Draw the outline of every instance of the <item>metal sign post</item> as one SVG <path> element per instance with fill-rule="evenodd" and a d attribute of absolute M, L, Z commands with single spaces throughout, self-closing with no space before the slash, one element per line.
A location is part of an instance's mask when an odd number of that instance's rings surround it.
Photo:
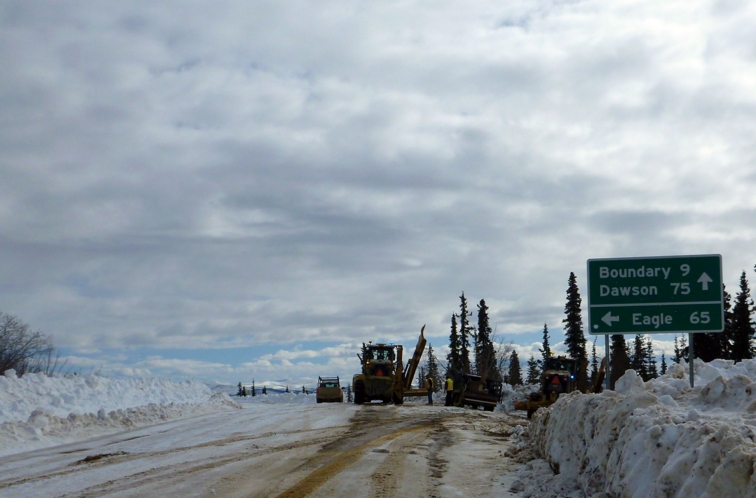
<path fill-rule="evenodd" d="M 607 360 L 605 368 L 605 389 L 608 390 L 610 389 L 610 380 L 611 374 L 609 358 L 610 358 L 610 342 L 608 334 L 604 336 L 605 338 L 605 356 Z"/>
<path fill-rule="evenodd" d="M 689 371 L 690 383 L 692 389 L 694 386 L 694 364 L 695 354 L 694 349 L 693 334 L 689 332 L 688 336 L 689 340 Z"/>

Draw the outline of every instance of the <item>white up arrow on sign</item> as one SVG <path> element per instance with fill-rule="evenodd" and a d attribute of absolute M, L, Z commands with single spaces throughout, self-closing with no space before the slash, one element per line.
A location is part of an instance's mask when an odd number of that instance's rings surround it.
<path fill-rule="evenodd" d="M 611 311 L 607 312 L 601 319 L 601 320 L 611 327 L 612 326 L 612 322 L 617 322 L 621 319 L 617 316 L 613 316 L 611 315 Z"/>
<path fill-rule="evenodd" d="M 708 290 L 708 284 L 712 282 L 713 280 L 704 272 L 701 276 L 697 281 L 697 282 L 702 284 L 702 290 L 704 291 Z"/>

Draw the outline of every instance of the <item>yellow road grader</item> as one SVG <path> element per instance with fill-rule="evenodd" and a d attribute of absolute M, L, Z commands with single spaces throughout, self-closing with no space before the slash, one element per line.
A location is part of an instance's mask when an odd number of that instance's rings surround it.
<path fill-rule="evenodd" d="M 403 364 L 403 346 L 390 343 L 363 343 L 362 355 L 358 354 L 362 367 L 362 372 L 353 376 L 352 385 L 355 404 L 369 403 L 375 400 L 379 400 L 385 403 L 403 404 L 405 396 L 427 396 L 427 390 L 422 388 L 412 389 L 411 384 L 422 356 L 426 343 L 423 326 L 413 355 L 406 365 Z"/>

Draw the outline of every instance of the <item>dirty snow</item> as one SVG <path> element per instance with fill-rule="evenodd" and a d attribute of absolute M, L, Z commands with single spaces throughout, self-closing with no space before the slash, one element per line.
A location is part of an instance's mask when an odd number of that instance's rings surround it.
<path fill-rule="evenodd" d="M 565 490 L 560 496 L 582 496 L 653 497 L 756 498 L 756 359 L 735 364 L 731 361 L 716 360 L 708 364 L 695 359 L 695 388 L 690 388 L 687 364 L 673 364 L 666 376 L 645 382 L 631 369 L 617 382 L 616 390 L 596 395 L 573 394 L 561 397 L 550 409 L 537 412 L 530 427 L 530 435 L 546 461 L 533 462 L 529 465 L 548 466 L 558 471 L 562 479 L 578 483 L 581 492 Z M 532 490 L 533 496 L 547 496 Z"/>

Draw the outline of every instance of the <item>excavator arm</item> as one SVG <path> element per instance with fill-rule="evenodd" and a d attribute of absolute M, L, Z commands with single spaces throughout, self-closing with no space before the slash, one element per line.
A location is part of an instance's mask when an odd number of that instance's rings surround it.
<path fill-rule="evenodd" d="M 408 362 L 405 370 L 403 378 L 404 390 L 411 390 L 411 384 L 421 360 L 427 340 L 424 337 L 424 331 L 425 325 L 423 325 L 413 356 Z"/>

